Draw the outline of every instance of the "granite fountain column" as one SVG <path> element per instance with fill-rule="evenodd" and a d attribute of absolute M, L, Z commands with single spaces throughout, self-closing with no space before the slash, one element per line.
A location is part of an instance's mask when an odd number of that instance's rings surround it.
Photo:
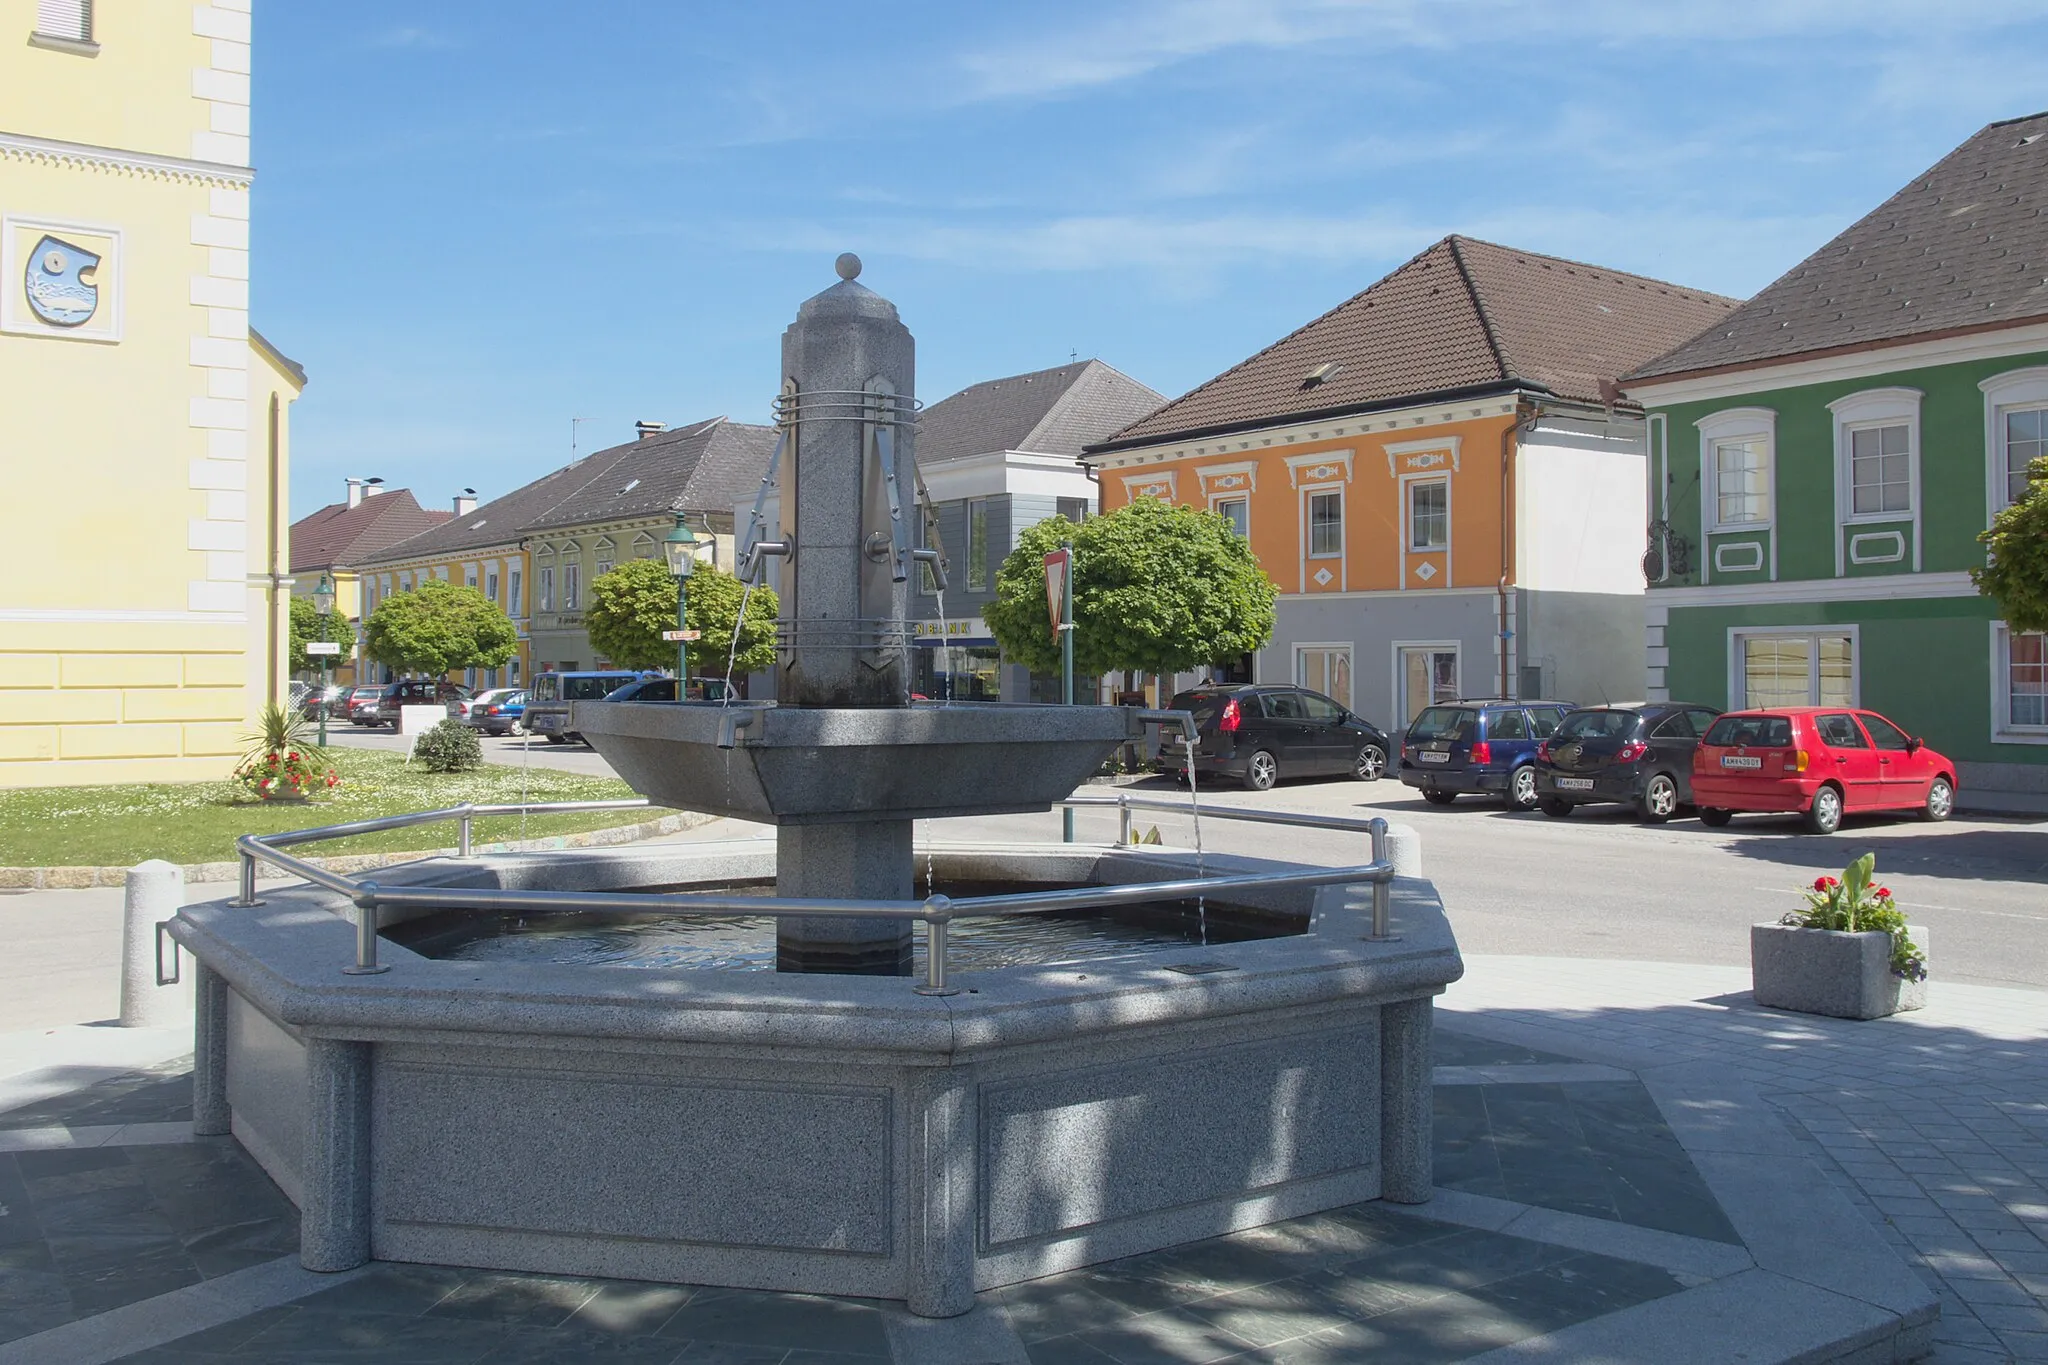
<path fill-rule="evenodd" d="M 812 708 L 900 708 L 909 706 L 908 609 L 910 526 L 916 514 L 913 436 L 915 342 L 891 303 L 857 282 L 861 262 L 849 252 L 835 263 L 840 282 L 804 302 L 782 341 L 785 419 L 793 419 L 783 475 L 784 534 L 793 551 L 784 569 L 778 691 L 779 705 Z M 912 900 L 912 822 L 907 819 L 857 819 L 825 824 L 777 825 L 777 895 Z M 779 920 L 776 962 L 780 971 L 907 975 L 912 969 L 909 921 L 808 917 Z"/>

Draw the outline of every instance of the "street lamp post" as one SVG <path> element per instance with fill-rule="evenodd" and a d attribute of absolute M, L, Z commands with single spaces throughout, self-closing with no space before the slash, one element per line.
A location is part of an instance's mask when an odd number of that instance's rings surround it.
<path fill-rule="evenodd" d="M 686 700 L 688 684 L 687 653 L 688 648 L 686 611 L 688 581 L 694 571 L 698 540 L 686 525 L 684 513 L 675 513 L 675 528 L 664 538 L 663 547 L 669 568 L 678 585 L 677 628 L 678 639 L 677 686 L 677 700 Z"/>
<path fill-rule="evenodd" d="M 324 572 L 312 596 L 319 624 L 318 636 L 324 641 L 330 634 L 330 623 L 336 595 L 330 576 Z M 327 723 L 330 700 L 328 693 L 330 660 L 332 656 L 323 652 L 321 656 L 321 685 L 318 702 L 319 712 L 318 745 L 324 749 L 327 745 Z"/>

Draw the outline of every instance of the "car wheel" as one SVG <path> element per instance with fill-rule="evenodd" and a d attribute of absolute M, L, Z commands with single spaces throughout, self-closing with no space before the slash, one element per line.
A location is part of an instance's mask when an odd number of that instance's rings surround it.
<path fill-rule="evenodd" d="M 1638 811 L 1643 820 L 1653 823 L 1665 823 L 1676 813 L 1679 803 L 1676 785 L 1670 775 L 1656 774 L 1650 780 L 1638 801 Z"/>
<path fill-rule="evenodd" d="M 1421 793 L 1424 799 L 1431 804 L 1447 806 L 1454 802 L 1457 794 L 1453 792 L 1440 790 L 1432 788 L 1424 788 Z"/>
<path fill-rule="evenodd" d="M 1548 816 L 1560 818 L 1569 817 L 1574 811 L 1575 803 L 1553 795 L 1546 795 L 1539 798 L 1537 807 Z"/>
<path fill-rule="evenodd" d="M 523 736 L 526 732 L 521 722 L 515 721 L 510 724 L 505 733 L 515 737 Z"/>
<path fill-rule="evenodd" d="M 1525 764 L 1511 772 L 1508 788 L 1504 800 L 1510 809 L 1526 811 L 1535 808 L 1537 801 L 1536 774 L 1532 765 Z"/>
<path fill-rule="evenodd" d="M 1367 744 L 1360 747 L 1356 755 L 1353 770 L 1354 778 L 1363 781 L 1378 781 L 1384 774 L 1387 760 L 1384 750 L 1376 744 Z"/>
<path fill-rule="evenodd" d="M 1834 833 L 1840 826 L 1843 811 L 1841 791 L 1831 785 L 1823 785 L 1815 794 L 1811 805 L 1805 815 L 1806 828 L 1812 833 L 1826 835 Z"/>
<path fill-rule="evenodd" d="M 1277 761 L 1271 753 L 1261 750 L 1250 755 L 1242 782 L 1247 789 L 1258 791 L 1270 790 L 1276 783 L 1278 778 Z"/>
<path fill-rule="evenodd" d="M 1932 822 L 1946 821 L 1953 812 L 1953 786 L 1947 778 L 1937 777 L 1932 782 L 1920 813 L 1923 819 Z"/>
<path fill-rule="evenodd" d="M 1731 822 L 1732 812 L 1724 809 L 1702 807 L 1696 812 L 1702 824 L 1712 828 L 1726 827 Z"/>

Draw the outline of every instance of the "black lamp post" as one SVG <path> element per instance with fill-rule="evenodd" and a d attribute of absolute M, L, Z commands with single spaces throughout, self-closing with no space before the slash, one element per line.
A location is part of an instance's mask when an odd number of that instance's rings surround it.
<path fill-rule="evenodd" d="M 694 570 L 698 540 L 687 526 L 683 512 L 676 512 L 674 529 L 664 538 L 663 547 L 669 568 L 678 585 L 677 629 L 678 635 L 677 700 L 686 700 L 688 685 L 687 658 L 688 640 L 682 637 L 687 631 L 686 611 L 688 582 Z"/>
<path fill-rule="evenodd" d="M 324 572 L 312 596 L 319 624 L 318 636 L 324 641 L 331 634 L 330 625 L 336 594 L 330 576 Z M 330 699 L 328 695 L 330 660 L 333 656 L 323 652 L 321 657 L 321 686 L 318 699 L 319 715 L 318 745 L 322 748 L 327 747 L 327 722 Z"/>

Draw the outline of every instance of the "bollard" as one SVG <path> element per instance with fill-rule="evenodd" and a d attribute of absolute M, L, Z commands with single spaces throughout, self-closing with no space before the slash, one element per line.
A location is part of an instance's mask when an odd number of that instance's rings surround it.
<path fill-rule="evenodd" d="M 184 869 L 163 860 L 148 860 L 129 870 L 126 882 L 119 1025 L 123 1027 L 165 1027 L 181 1025 L 191 1018 L 192 998 L 190 985 L 175 981 L 159 986 L 160 977 L 184 974 L 159 971 L 159 953 L 167 960 L 177 949 L 170 943 L 159 944 L 159 923 L 174 917 L 185 903 Z"/>
<path fill-rule="evenodd" d="M 1395 869 L 1396 875 L 1403 877 L 1423 877 L 1421 835 L 1413 826 L 1388 821 L 1386 837 L 1387 854 Z"/>

